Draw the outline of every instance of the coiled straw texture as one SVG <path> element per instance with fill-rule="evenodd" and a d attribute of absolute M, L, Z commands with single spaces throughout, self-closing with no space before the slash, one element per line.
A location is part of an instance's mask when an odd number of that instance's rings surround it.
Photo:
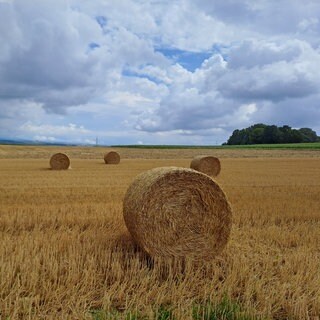
<path fill-rule="evenodd" d="M 231 228 L 232 211 L 228 201 L 223 191 L 215 181 L 206 175 L 191 169 L 174 167 L 164 167 L 153 169 L 140 174 L 129 187 L 125 195 L 123 208 L 125 223 L 135 242 L 152 257 L 177 258 L 188 258 L 199 261 L 210 260 L 222 251 L 228 240 Z"/>
<path fill-rule="evenodd" d="M 51 169 L 56 170 L 65 170 L 69 168 L 70 166 L 70 160 L 68 156 L 66 154 L 62 153 L 57 153 L 53 155 L 52 156 L 50 160 L 50 165 Z"/>
<path fill-rule="evenodd" d="M 107 153 L 104 156 L 104 160 L 106 164 L 119 164 L 120 162 L 120 156 L 117 152 L 113 151 L 111 151 Z"/>
<path fill-rule="evenodd" d="M 210 176 L 214 177 L 218 176 L 221 170 L 221 166 L 220 161 L 218 158 L 211 156 L 197 156 L 191 161 L 190 168 L 206 174 Z"/>

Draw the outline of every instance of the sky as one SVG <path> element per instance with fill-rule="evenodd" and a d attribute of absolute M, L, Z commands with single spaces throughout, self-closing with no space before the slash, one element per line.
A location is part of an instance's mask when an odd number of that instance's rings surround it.
<path fill-rule="evenodd" d="M 234 130 L 260 123 L 290 126 L 294 128 L 309 127 L 320 134 L 320 0 L 94 0 L 0 0 L 0 138 L 72 143 L 95 144 L 113 145 L 120 144 L 167 144 L 212 145 L 224 143 Z"/>

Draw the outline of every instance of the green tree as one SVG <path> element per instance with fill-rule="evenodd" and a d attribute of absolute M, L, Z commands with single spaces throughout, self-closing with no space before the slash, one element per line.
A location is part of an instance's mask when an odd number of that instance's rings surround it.
<path fill-rule="evenodd" d="M 303 142 L 317 142 L 319 137 L 317 136 L 316 132 L 309 128 L 302 128 L 298 131 L 302 134 Z"/>
<path fill-rule="evenodd" d="M 249 140 L 247 139 L 249 138 L 248 134 L 247 129 L 243 129 L 241 130 L 235 130 L 231 136 L 228 140 L 227 144 L 230 145 L 239 145 L 248 144 Z"/>
<path fill-rule="evenodd" d="M 252 145 L 253 144 L 259 144 L 264 143 L 263 140 L 264 133 L 265 129 L 261 127 L 256 127 L 252 129 L 250 134 L 251 138 Z"/>
<path fill-rule="evenodd" d="M 267 126 L 264 131 L 264 135 L 263 142 L 264 143 L 268 144 L 279 143 L 280 139 L 280 132 L 278 127 L 274 125 L 270 125 L 272 126 Z"/>
<path fill-rule="evenodd" d="M 286 143 L 314 142 L 320 141 L 320 137 L 317 136 L 316 132 L 309 128 L 293 129 L 287 125 L 283 125 L 282 127 L 278 127 L 275 125 L 266 125 L 262 123 L 258 123 L 251 126 L 247 128 L 234 130 L 232 134 L 228 140 L 226 144 L 231 145 L 263 144 Z"/>

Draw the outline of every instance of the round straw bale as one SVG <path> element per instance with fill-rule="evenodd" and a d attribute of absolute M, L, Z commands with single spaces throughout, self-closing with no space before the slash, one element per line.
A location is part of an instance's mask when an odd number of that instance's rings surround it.
<path fill-rule="evenodd" d="M 197 156 L 191 161 L 190 168 L 191 168 L 195 170 L 206 174 L 213 177 L 217 176 L 220 172 L 221 168 L 220 160 L 218 158 L 211 156 Z"/>
<path fill-rule="evenodd" d="M 70 166 L 70 160 L 66 154 L 62 153 L 57 153 L 53 155 L 50 160 L 50 165 L 51 169 L 56 170 L 65 170 L 69 168 Z"/>
<path fill-rule="evenodd" d="M 120 160 L 120 156 L 117 152 L 113 151 L 111 151 L 107 153 L 104 156 L 104 160 L 106 164 L 119 164 Z"/>
<path fill-rule="evenodd" d="M 223 191 L 215 181 L 206 175 L 191 169 L 174 167 L 163 167 L 149 170 L 139 175 L 128 188 L 124 199 L 123 210 L 125 223 L 135 242 L 152 257 L 177 258 L 189 258 L 195 261 L 209 260 L 221 252 L 228 240 L 231 228 L 231 220 L 232 214 L 230 205 Z"/>

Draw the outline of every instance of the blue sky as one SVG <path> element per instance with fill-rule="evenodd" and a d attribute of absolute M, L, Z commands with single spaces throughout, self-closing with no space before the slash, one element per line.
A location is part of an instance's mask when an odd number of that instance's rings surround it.
<path fill-rule="evenodd" d="M 203 145 L 221 143 L 227 140 L 233 130 L 260 122 L 279 125 L 287 124 L 293 127 L 311 127 L 320 135 L 320 13 L 320 3 L 316 0 L 297 1 L 287 0 L 216 0 L 151 0 L 91 1 L 77 0 L 0 0 L 0 138 L 27 139 L 51 142 L 95 143 L 97 136 L 102 144 L 188 144 Z"/>

